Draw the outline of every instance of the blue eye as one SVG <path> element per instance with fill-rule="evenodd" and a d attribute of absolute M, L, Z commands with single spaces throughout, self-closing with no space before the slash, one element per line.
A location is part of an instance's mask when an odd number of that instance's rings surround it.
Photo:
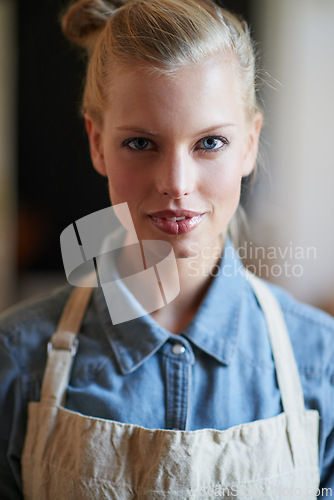
<path fill-rule="evenodd" d="M 123 145 L 133 150 L 141 151 L 146 150 L 152 149 L 152 146 L 151 141 L 142 137 L 137 137 L 139 138 L 132 138 L 125 141 L 124 141 Z"/>
<path fill-rule="evenodd" d="M 221 150 L 228 144 L 228 140 L 226 138 L 222 137 L 213 136 L 209 136 L 202 139 L 197 143 L 200 150 L 210 150 L 217 151 Z"/>

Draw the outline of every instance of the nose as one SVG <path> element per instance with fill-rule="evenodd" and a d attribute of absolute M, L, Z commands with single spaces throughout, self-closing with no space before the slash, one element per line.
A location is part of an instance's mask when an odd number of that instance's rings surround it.
<path fill-rule="evenodd" d="M 194 189 L 196 181 L 196 171 L 195 166 L 186 152 L 176 152 L 172 153 L 167 153 L 161 160 L 157 174 L 157 186 L 159 193 L 167 198 L 168 197 L 172 199 L 180 199 L 192 193 Z"/>

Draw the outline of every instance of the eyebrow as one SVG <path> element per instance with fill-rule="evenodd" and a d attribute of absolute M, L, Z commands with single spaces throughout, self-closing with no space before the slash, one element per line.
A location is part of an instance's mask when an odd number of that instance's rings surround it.
<path fill-rule="evenodd" d="M 140 127 L 128 125 L 124 126 L 116 127 L 117 130 L 128 131 L 130 131 L 136 133 L 140 133 L 146 135 L 153 136 L 151 137 L 156 137 L 158 134 L 152 131 L 147 130 Z M 206 134 L 214 130 L 221 128 L 232 127 L 236 126 L 235 124 L 231 123 L 221 123 L 223 124 L 218 124 L 203 130 L 202 130 L 195 134 L 195 135 L 199 135 Z"/>
<path fill-rule="evenodd" d="M 117 130 L 128 131 L 130 131 L 136 133 L 140 133 L 145 135 L 149 135 L 155 137 L 159 134 L 157 134 L 151 131 L 146 130 L 140 127 L 129 125 L 131 126 L 126 126 L 116 127 Z"/>
<path fill-rule="evenodd" d="M 222 128 L 231 127 L 235 127 L 236 125 L 237 124 L 229 123 L 221 123 L 223 124 L 218 124 L 212 127 L 210 127 L 206 129 L 202 130 L 198 132 L 198 135 L 205 134 L 217 129 Z"/>

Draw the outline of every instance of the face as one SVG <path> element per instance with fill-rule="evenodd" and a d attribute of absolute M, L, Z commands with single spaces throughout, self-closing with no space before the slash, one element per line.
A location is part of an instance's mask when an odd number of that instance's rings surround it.
<path fill-rule="evenodd" d="M 112 204 L 128 203 L 138 238 L 142 240 L 160 239 L 172 243 L 176 258 L 189 257 L 200 249 L 220 245 L 219 235 L 225 231 L 239 203 L 241 179 L 251 173 L 256 159 L 257 146 L 261 125 L 261 115 L 257 113 L 251 122 L 247 120 L 231 66 L 226 62 L 214 58 L 203 64 L 191 65 L 178 69 L 173 76 L 153 74 L 145 69 L 123 69 L 116 72 L 113 79 L 111 102 L 104 115 L 103 126 L 99 127 L 86 116 L 86 127 L 88 132 L 93 163 L 97 171 L 108 178 Z"/>

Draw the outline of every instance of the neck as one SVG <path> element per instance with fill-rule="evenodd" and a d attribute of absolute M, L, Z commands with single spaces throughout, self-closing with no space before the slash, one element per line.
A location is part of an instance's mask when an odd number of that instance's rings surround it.
<path fill-rule="evenodd" d="M 177 264 L 180 284 L 180 292 L 176 299 L 175 299 L 164 307 L 150 314 L 157 322 L 170 331 L 174 333 L 181 333 L 185 328 L 193 319 L 197 312 L 201 303 L 204 298 L 213 279 L 218 270 L 218 266 L 223 248 L 223 240 L 218 248 L 217 244 L 210 252 L 206 246 L 205 255 L 200 253 L 194 257 L 176 260 Z"/>
<path fill-rule="evenodd" d="M 192 257 L 176 259 L 180 286 L 180 291 L 177 297 L 165 306 L 151 313 L 152 318 L 165 328 L 174 333 L 181 333 L 184 329 L 193 319 L 218 269 L 217 266 L 220 260 L 222 251 L 224 247 L 224 237 L 219 242 L 210 249 L 206 246 L 204 252 L 200 252 L 196 255 Z M 124 246 L 119 259 L 118 265 L 121 276 L 128 276 L 142 271 L 145 267 L 142 260 L 138 255 L 140 254 L 139 246 L 133 247 L 128 247 Z M 135 251 L 136 255 L 132 252 Z"/>

